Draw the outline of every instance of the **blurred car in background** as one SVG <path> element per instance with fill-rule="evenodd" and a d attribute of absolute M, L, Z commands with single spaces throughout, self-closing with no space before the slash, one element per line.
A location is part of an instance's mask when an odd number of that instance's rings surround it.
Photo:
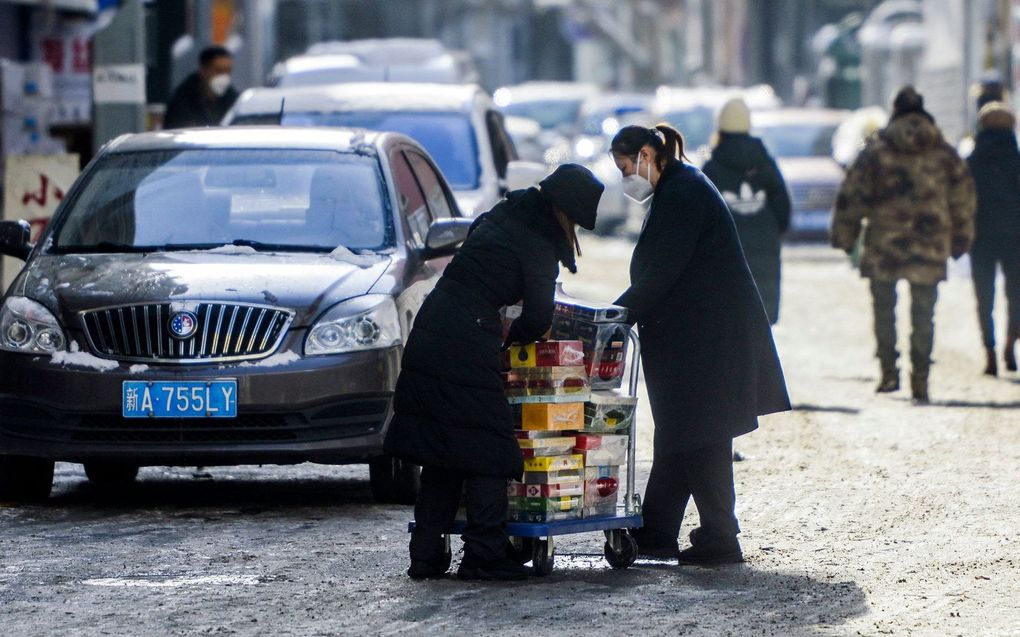
<path fill-rule="evenodd" d="M 538 122 L 541 129 L 540 144 L 547 150 L 564 143 L 570 144 L 579 131 L 579 122 L 582 106 L 587 99 L 598 95 L 600 91 L 595 85 L 575 82 L 562 82 L 534 81 L 512 86 L 503 87 L 496 90 L 493 95 L 494 102 L 507 116 L 524 117 Z M 567 160 L 556 161 L 551 157 L 546 159 L 546 163 L 551 164 Z"/>
<path fill-rule="evenodd" d="M 453 190 L 461 211 L 468 217 L 489 210 L 508 190 L 533 185 L 547 174 L 545 165 L 519 160 L 513 142 L 505 129 L 504 118 L 485 91 L 475 85 L 399 83 L 351 83 L 310 87 L 249 89 L 242 94 L 224 120 L 227 125 L 279 124 L 289 126 L 355 127 L 378 131 L 392 131 L 405 134 L 420 143 L 437 163 Z"/>
<path fill-rule="evenodd" d="M 545 163 L 545 149 L 542 145 L 541 139 L 542 129 L 537 121 L 524 117 L 506 116 L 504 120 L 507 132 L 511 138 L 521 160 Z"/>
<path fill-rule="evenodd" d="M 319 43 L 310 47 L 305 54 L 292 57 L 274 67 L 268 82 L 271 86 L 288 87 L 309 86 L 349 82 L 412 82 L 465 84 L 478 82 L 479 74 L 470 55 L 463 51 L 449 50 L 438 40 L 406 38 L 393 38 L 327 42 Z"/>
<path fill-rule="evenodd" d="M 654 121 L 650 125 L 660 122 L 667 122 L 681 132 L 685 141 L 685 154 L 695 166 L 702 166 L 710 155 L 713 136 L 716 132 L 718 114 L 724 104 L 732 98 L 742 97 L 753 112 L 781 107 L 781 101 L 770 86 L 758 85 L 749 88 L 729 87 L 661 87 L 656 91 L 651 110 Z"/>
<path fill-rule="evenodd" d="M 423 148 L 405 135 L 359 131 L 268 127 L 187 129 L 123 136 L 107 145 L 74 184 L 36 246 L 30 245 L 26 221 L 0 222 L 0 253 L 27 260 L 0 309 L 0 500 L 41 500 L 50 493 L 55 461 L 82 462 L 89 480 L 110 490 L 134 481 L 141 466 L 325 463 L 369 463 L 373 495 L 384 501 L 414 502 L 419 468 L 382 455 L 403 345 L 417 311 L 467 233 L 472 221 L 460 217 L 449 187 Z"/>
<path fill-rule="evenodd" d="M 771 154 L 776 160 L 790 192 L 792 205 L 791 222 L 788 237 L 792 239 L 824 239 L 828 237 L 832 211 L 844 174 L 843 168 L 833 159 L 833 138 L 839 126 L 847 120 L 850 111 L 800 108 L 789 108 L 752 112 L 752 134 L 760 137 Z"/>

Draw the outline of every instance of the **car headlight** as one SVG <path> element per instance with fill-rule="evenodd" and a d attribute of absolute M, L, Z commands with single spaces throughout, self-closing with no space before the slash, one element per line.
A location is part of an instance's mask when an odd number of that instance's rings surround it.
<path fill-rule="evenodd" d="M 396 306 L 392 298 L 386 295 L 365 295 L 338 304 L 325 313 L 311 328 L 306 338 L 304 350 L 306 356 L 346 353 L 391 347 L 401 343 L 401 331 Z"/>
<path fill-rule="evenodd" d="M 51 354 L 65 350 L 66 339 L 59 323 L 50 311 L 37 302 L 25 297 L 16 296 L 7 298 L 0 310 L 0 349 L 14 352 L 44 354 Z"/>

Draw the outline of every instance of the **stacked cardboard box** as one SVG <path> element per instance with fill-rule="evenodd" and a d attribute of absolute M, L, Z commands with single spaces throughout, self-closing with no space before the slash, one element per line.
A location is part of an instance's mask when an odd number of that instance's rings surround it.
<path fill-rule="evenodd" d="M 626 361 L 629 328 L 627 308 L 606 304 L 594 304 L 574 299 L 559 290 L 557 297 L 551 336 L 557 339 L 577 339 L 583 343 L 583 363 L 590 378 L 590 384 L 593 389 L 613 389 L 621 387 Z"/>

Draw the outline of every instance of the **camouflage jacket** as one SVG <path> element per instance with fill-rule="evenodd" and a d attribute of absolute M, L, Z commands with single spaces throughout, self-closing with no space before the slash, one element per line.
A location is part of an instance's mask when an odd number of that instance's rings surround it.
<path fill-rule="evenodd" d="M 832 246 L 851 252 L 863 228 L 864 247 L 861 259 L 861 272 L 864 277 L 893 282 L 902 278 L 915 283 L 932 285 L 946 278 L 947 259 L 961 256 L 968 251 L 973 238 L 976 200 L 974 183 L 966 165 L 942 136 L 937 127 L 921 114 L 909 114 L 897 118 L 871 138 L 847 173 L 837 199 L 831 231 Z"/>

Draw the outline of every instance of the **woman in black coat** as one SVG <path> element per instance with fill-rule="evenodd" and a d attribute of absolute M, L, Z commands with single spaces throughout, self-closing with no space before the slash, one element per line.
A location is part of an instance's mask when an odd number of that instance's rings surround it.
<path fill-rule="evenodd" d="M 654 557 L 679 557 L 681 563 L 711 564 L 741 561 L 732 467 L 732 439 L 757 428 L 757 416 L 791 409 L 785 382 L 767 318 L 741 248 L 732 217 L 718 191 L 699 170 L 676 159 L 684 154 L 681 134 L 665 124 L 652 129 L 632 126 L 620 130 L 610 147 L 624 178 L 625 193 L 639 201 L 654 195 L 648 216 L 634 251 L 630 268 L 631 286 L 616 302 L 635 313 L 642 341 L 643 365 L 655 425 L 653 462 L 643 502 L 644 526 L 636 534 L 641 554 Z M 686 505 L 693 496 L 702 525 L 691 534 L 692 547 L 679 553 L 677 541 Z"/>
<path fill-rule="evenodd" d="M 467 511 L 464 557 L 457 574 L 466 579 L 521 579 L 527 574 L 523 567 L 506 556 L 507 481 L 523 474 L 523 458 L 513 433 L 514 425 L 501 378 L 502 330 L 499 309 L 523 301 L 522 314 L 511 326 L 508 342 L 532 342 L 544 336 L 551 326 L 559 263 L 576 273 L 574 254 L 578 249 L 574 225 L 594 229 L 597 205 L 604 187 L 589 171 L 577 164 L 562 165 L 536 188 L 510 192 L 502 202 L 476 220 L 468 237 L 419 311 L 406 345 L 394 400 L 394 416 L 385 440 L 386 453 L 422 466 L 420 490 L 415 507 L 416 526 L 410 541 L 411 566 L 408 573 L 414 579 L 442 577 L 450 565 L 442 537 L 451 526 L 464 493 Z"/>
<path fill-rule="evenodd" d="M 997 375 L 993 314 L 997 265 L 1001 266 L 1005 278 L 1008 313 L 1004 358 L 1008 371 L 1017 371 L 1015 348 L 1020 335 L 1020 154 L 1015 133 L 1016 118 L 1003 103 L 993 102 L 983 107 L 979 115 L 980 131 L 977 135 L 975 149 L 967 161 L 976 184 L 977 204 L 974 240 L 970 254 L 972 274 L 977 300 L 980 327 L 986 352 L 986 375 Z"/>
<path fill-rule="evenodd" d="M 703 172 L 723 195 L 733 218 L 747 262 L 758 289 L 770 323 L 774 325 L 778 321 L 780 304 L 781 254 L 782 235 L 787 231 L 790 223 L 791 203 L 786 184 L 774 159 L 770 156 L 761 140 L 750 135 L 750 111 L 742 99 L 734 98 L 723 107 L 719 119 L 719 140 L 712 152 L 711 159 L 703 166 Z"/>

